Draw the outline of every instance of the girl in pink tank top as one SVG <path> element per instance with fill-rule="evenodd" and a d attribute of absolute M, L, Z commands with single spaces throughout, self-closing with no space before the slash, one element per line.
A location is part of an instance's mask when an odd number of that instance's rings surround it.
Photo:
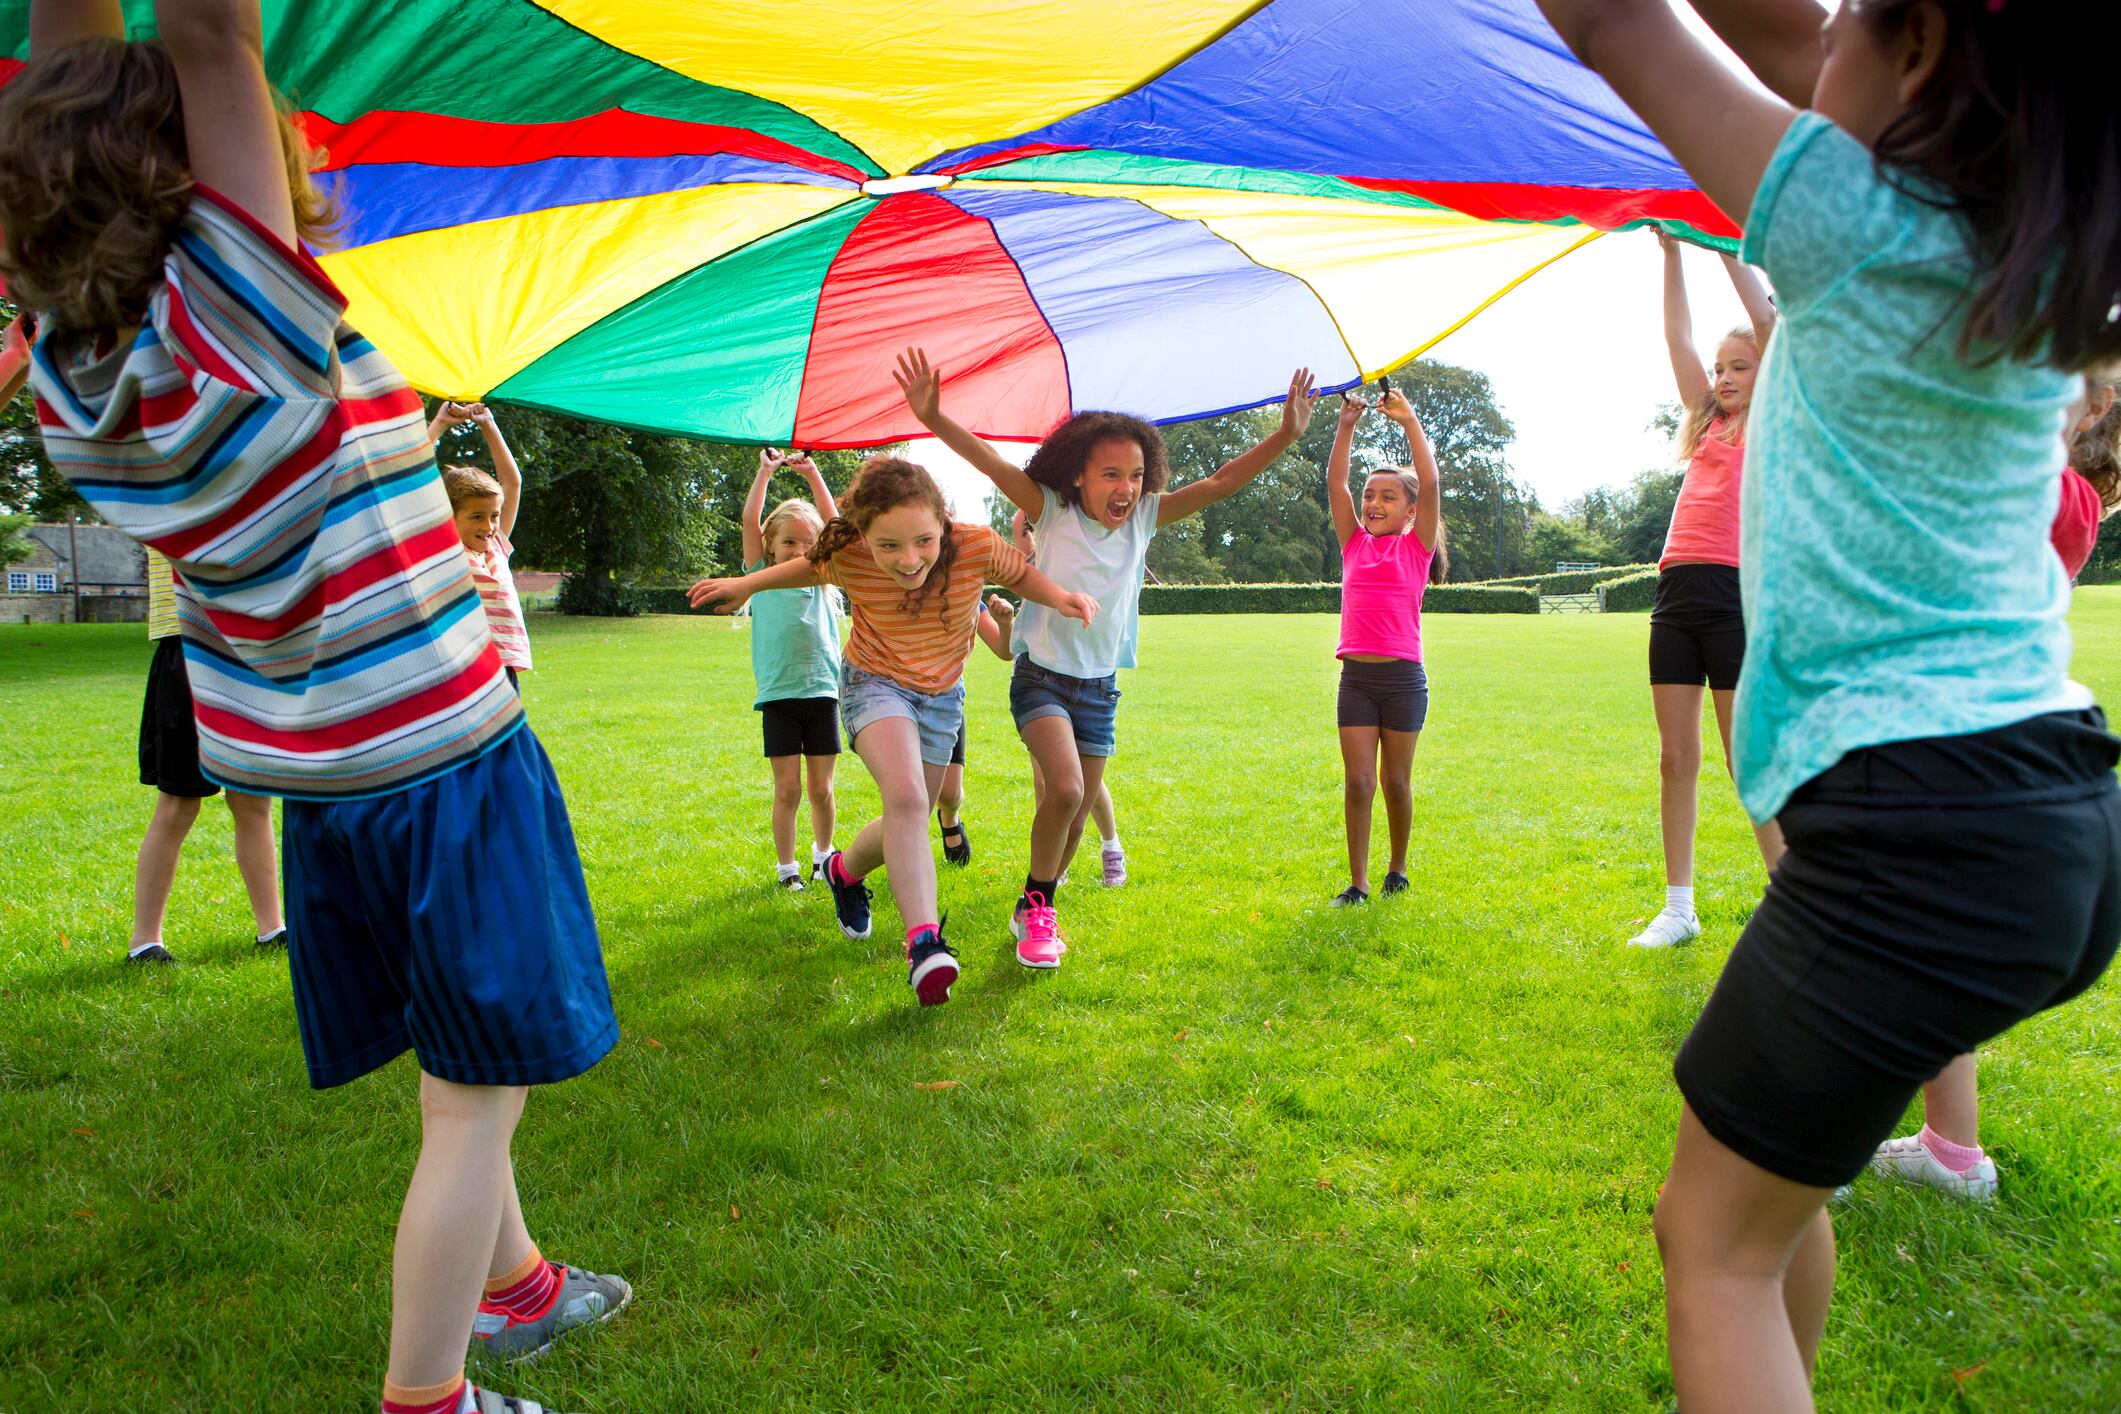
<path fill-rule="evenodd" d="M 1392 894 L 1408 889 L 1407 854 L 1411 822 L 1411 764 L 1429 702 L 1420 633 L 1420 608 L 1425 584 L 1442 578 L 1445 568 L 1437 464 L 1416 414 L 1402 392 L 1385 393 L 1380 410 L 1403 429 L 1412 453 L 1412 467 L 1380 467 L 1367 474 L 1358 510 L 1349 483 L 1349 461 L 1355 424 L 1369 407 L 1361 398 L 1345 394 L 1327 473 L 1328 497 L 1343 558 L 1341 633 L 1337 655 L 1342 665 L 1337 718 L 1344 765 L 1344 804 L 1350 872 L 1349 886 L 1331 901 L 1335 907 L 1362 904 L 1370 897 L 1368 866 L 1373 801 L 1382 777 L 1392 852 L 1381 892 Z"/>
<path fill-rule="evenodd" d="M 1667 888 L 1664 906 L 1630 942 L 1633 946 L 1664 947 L 1688 941 L 1701 932 L 1692 897 L 1703 687 L 1711 693 L 1727 767 L 1730 759 L 1732 708 L 1744 652 L 1745 634 L 1738 577 L 1741 488 L 1746 424 L 1755 376 L 1776 314 L 1759 276 L 1728 255 L 1723 262 L 1752 323 L 1731 331 L 1717 346 L 1714 366 L 1705 370 L 1693 338 L 1679 244 L 1659 233 L 1664 259 L 1664 326 L 1678 393 L 1687 410 L 1678 441 L 1688 463 L 1659 564 L 1660 573 L 1650 624 L 1649 662 L 1652 697 L 1660 744 L 1660 819 Z M 1771 869 L 1783 846 L 1773 822 L 1754 830 L 1764 860 Z"/>

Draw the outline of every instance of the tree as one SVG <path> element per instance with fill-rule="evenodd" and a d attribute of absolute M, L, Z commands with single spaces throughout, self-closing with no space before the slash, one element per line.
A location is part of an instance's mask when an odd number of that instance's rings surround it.
<path fill-rule="evenodd" d="M 63 477 L 53 468 L 45 456 L 32 395 L 26 387 L 0 409 L 0 513 L 26 514 L 31 521 L 56 522 L 78 514 L 85 523 L 101 520 Z M 0 300 L 0 326 L 10 322 L 17 313 L 14 305 Z"/>
<path fill-rule="evenodd" d="M 25 559 L 32 553 L 30 545 L 20 532 L 32 522 L 27 514 L 0 514 L 0 565 L 13 564 Z"/>
<path fill-rule="evenodd" d="M 1540 573 L 1564 562 L 1604 564 L 1627 562 L 1617 558 L 1613 543 L 1602 534 L 1577 521 L 1541 510 L 1534 513 L 1526 539 L 1526 553 L 1533 566 L 1526 573 Z"/>

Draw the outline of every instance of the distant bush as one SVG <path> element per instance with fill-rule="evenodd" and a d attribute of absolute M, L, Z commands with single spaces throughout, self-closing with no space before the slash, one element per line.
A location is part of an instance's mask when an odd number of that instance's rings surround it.
<path fill-rule="evenodd" d="M 1648 612 L 1652 607 L 1659 574 L 1655 567 L 1624 578 L 1609 580 L 1596 586 L 1600 612 Z"/>

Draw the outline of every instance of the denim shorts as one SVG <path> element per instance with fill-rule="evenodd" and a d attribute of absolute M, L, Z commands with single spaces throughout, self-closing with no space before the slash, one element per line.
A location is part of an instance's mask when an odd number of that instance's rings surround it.
<path fill-rule="evenodd" d="M 1019 733 L 1030 722 L 1047 717 L 1065 717 L 1070 721 L 1079 755 L 1109 757 L 1116 755 L 1116 713 L 1121 694 L 1116 685 L 1116 674 L 1087 680 L 1047 670 L 1023 655 L 1017 658 L 1010 686 L 1010 708 Z"/>
<path fill-rule="evenodd" d="M 840 709 L 850 745 L 858 746 L 858 737 L 865 727 L 886 718 L 904 718 L 914 723 L 920 737 L 920 757 L 925 765 L 948 766 L 963 723 L 964 685 L 961 681 L 941 694 L 922 694 L 885 676 L 871 673 L 847 661 L 842 668 Z"/>

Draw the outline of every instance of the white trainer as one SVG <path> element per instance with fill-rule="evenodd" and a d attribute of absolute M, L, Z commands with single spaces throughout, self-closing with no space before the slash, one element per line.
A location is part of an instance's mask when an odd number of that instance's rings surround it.
<path fill-rule="evenodd" d="M 1970 1201 L 1992 1202 L 1998 1189 L 1998 1174 L 1993 1161 L 1985 1157 L 1963 1173 L 1956 1173 L 1939 1161 L 1918 1135 L 1888 1140 L 1879 1146 L 1871 1160 L 1871 1168 L 1880 1174 L 1941 1191 Z"/>
<path fill-rule="evenodd" d="M 1666 908 L 1654 917 L 1643 931 L 1628 940 L 1628 946 L 1643 948 L 1666 948 L 1680 945 L 1699 937 L 1701 931 L 1698 917 L 1690 914 L 1683 915 Z"/>

